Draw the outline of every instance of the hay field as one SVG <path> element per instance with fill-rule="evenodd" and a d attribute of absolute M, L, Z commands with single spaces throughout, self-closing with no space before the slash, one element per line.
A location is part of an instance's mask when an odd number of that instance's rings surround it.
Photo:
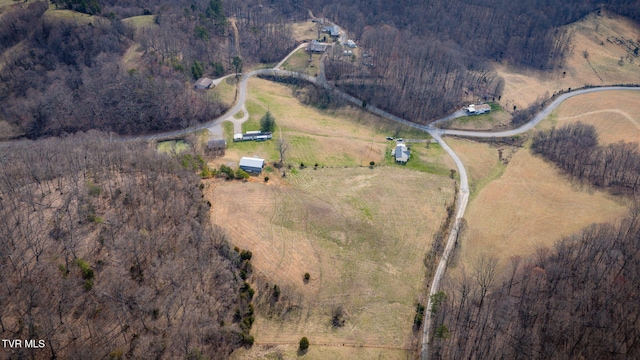
<path fill-rule="evenodd" d="M 394 135 L 409 138 L 425 139 L 430 138 L 428 134 L 392 123 L 374 116 L 356 107 L 346 106 L 336 110 L 326 111 L 299 102 L 293 95 L 293 89 L 284 85 L 260 79 L 251 79 L 249 83 L 248 98 L 246 105 L 249 115 L 249 120 L 243 124 L 243 131 L 259 129 L 260 118 L 269 110 L 275 118 L 276 126 L 274 138 L 278 138 L 281 134 L 290 145 L 285 161 L 296 166 L 302 162 L 310 167 L 317 163 L 321 167 L 349 167 L 368 166 L 371 160 L 377 164 L 384 163 L 388 147 L 392 143 L 384 138 L 389 135 Z M 215 161 L 238 161 L 240 157 L 254 155 L 263 157 L 269 162 L 279 161 L 275 139 L 263 142 L 244 142 L 236 143 L 230 142 L 225 157 Z M 437 146 L 416 152 L 416 159 L 425 163 L 434 163 L 432 168 L 422 167 L 416 170 L 431 172 L 442 172 L 442 168 L 436 168 L 435 163 L 445 162 L 447 157 L 441 156 Z"/>
<path fill-rule="evenodd" d="M 155 15 L 141 15 L 139 16 L 135 16 L 123 19 L 122 18 L 122 22 L 133 27 L 137 30 L 142 29 L 140 28 L 146 27 L 155 26 Z"/>
<path fill-rule="evenodd" d="M 404 358 L 412 344 L 412 325 L 416 302 L 423 288 L 424 272 L 423 258 L 442 219 L 446 203 L 453 201 L 454 185 L 450 179 L 421 172 L 386 166 L 373 168 L 304 169 L 290 174 L 281 183 L 237 182 L 211 181 L 205 191 L 212 204 L 212 221 L 226 228 L 234 245 L 252 250 L 256 277 L 265 277 L 270 284 L 278 284 L 292 301 L 295 308 L 282 318 L 278 316 L 267 317 L 258 307 L 258 316 L 252 332 L 258 345 L 248 351 L 239 352 L 238 358 L 249 358 L 265 349 L 258 344 L 288 344 L 294 347 L 281 349 L 289 354 L 303 335 L 309 338 L 314 358 L 352 358 L 359 355 L 384 353 L 397 354 L 390 358 Z M 346 315 L 346 325 L 335 328 L 331 325 L 332 309 L 342 305 Z M 303 281 L 304 272 L 310 272 L 311 280 L 307 285 Z M 353 346 L 373 347 L 373 349 L 354 349 Z"/>
<path fill-rule="evenodd" d="M 571 51 L 563 68 L 545 72 L 530 70 L 516 70 L 504 64 L 497 66 L 496 71 L 505 79 L 505 88 L 500 104 L 511 112 L 514 104 L 519 108 L 523 108 L 536 101 L 537 98 L 544 98 L 562 89 L 582 87 L 586 84 L 599 85 L 625 83 L 640 83 L 640 60 L 630 55 L 627 48 L 617 43 L 614 39 L 630 39 L 637 42 L 640 37 L 640 26 L 628 19 L 603 12 L 603 16 L 591 15 L 580 21 L 563 27 L 560 31 L 566 31 L 573 35 L 571 42 Z M 586 50 L 588 54 L 588 62 L 584 55 Z M 623 56 L 622 66 L 618 64 Z"/>
<path fill-rule="evenodd" d="M 558 126 L 579 121 L 595 126 L 598 132 L 600 144 L 608 144 L 623 140 L 631 142 L 640 142 L 640 93 L 636 91 L 617 91 L 613 92 L 587 94 L 569 99 L 559 106 L 550 117 L 540 124 L 542 128 L 548 128 L 552 126 Z"/>
<path fill-rule="evenodd" d="M 532 155 L 528 148 L 517 152 L 500 178 L 488 184 L 469 205 L 465 217 L 469 225 L 461 241 L 460 258 L 463 265 L 469 267 L 481 256 L 495 256 L 501 260 L 501 265 L 505 265 L 511 256 L 532 254 L 538 246 L 553 246 L 554 242 L 563 236 L 568 236 L 593 223 L 611 221 L 622 217 L 628 210 L 625 201 L 589 187 L 572 184 L 551 165 Z"/>

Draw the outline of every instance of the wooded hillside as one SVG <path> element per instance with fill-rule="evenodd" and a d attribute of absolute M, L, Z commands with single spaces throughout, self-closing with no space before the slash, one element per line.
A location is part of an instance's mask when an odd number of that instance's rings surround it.
<path fill-rule="evenodd" d="M 458 277 L 448 279 L 443 291 L 434 296 L 435 302 L 431 311 L 435 313 L 430 351 L 431 359 L 630 359 L 640 357 L 640 247 L 640 213 L 636 210 L 618 224 L 594 225 L 573 236 L 559 241 L 553 249 L 543 248 L 528 259 L 512 258 L 503 276 L 497 272 L 496 259 L 481 258 L 474 268 Z"/>
<path fill-rule="evenodd" d="M 46 341 L 45 349 L 34 350 L 20 349 L 3 349 L 3 357 L 46 359 L 155 358 L 162 359 L 207 357 L 223 359 L 246 339 L 234 316 L 247 308 L 247 296 L 241 296 L 242 282 L 239 277 L 240 254 L 229 248 L 224 230 L 209 226 L 209 204 L 204 202 L 198 177 L 172 157 L 161 155 L 144 144 L 110 143 L 101 135 L 92 134 L 30 142 L 11 148 L 11 152 L 0 150 L 0 316 L 0 334 L 3 339 L 41 339 Z"/>

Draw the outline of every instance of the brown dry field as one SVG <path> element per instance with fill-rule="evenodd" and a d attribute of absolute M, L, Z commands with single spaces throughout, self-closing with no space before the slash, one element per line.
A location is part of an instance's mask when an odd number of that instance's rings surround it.
<path fill-rule="evenodd" d="M 385 358 L 405 358 L 413 342 L 412 325 L 416 302 L 423 288 L 424 272 L 423 258 L 442 219 L 446 203 L 453 200 L 454 186 L 449 178 L 390 166 L 371 168 L 304 169 L 267 184 L 254 180 L 246 183 L 215 180 L 208 182 L 206 193 L 212 204 L 212 221 L 226 228 L 233 245 L 253 251 L 254 278 L 264 278 L 272 284 L 278 284 L 298 308 L 281 321 L 278 317 L 267 317 L 258 306 L 258 315 L 252 331 L 257 344 L 288 344 L 294 347 L 302 336 L 308 337 L 318 358 L 352 358 L 359 355 L 384 353 Z M 345 327 L 333 328 L 330 322 L 332 308 L 342 306 L 348 314 Z M 251 350 L 238 352 L 236 358 L 251 358 L 265 350 L 261 345 Z M 302 283 L 305 271 L 312 275 L 309 284 Z M 276 352 L 275 346 L 268 353 Z"/>
<path fill-rule="evenodd" d="M 540 158 L 531 154 L 529 148 L 517 151 L 500 177 L 484 187 L 469 204 L 465 217 L 468 227 L 461 241 L 460 265 L 469 268 L 481 255 L 498 256 L 503 266 L 511 255 L 530 255 L 538 246 L 550 247 L 561 237 L 568 236 L 593 223 L 619 220 L 628 210 L 628 201 L 589 187 L 572 183 L 554 167 Z M 640 137 L 639 117 L 637 113 L 640 108 L 640 94 L 629 91 L 582 95 L 568 100 L 536 129 L 548 128 L 570 122 L 581 121 L 592 124 L 596 127 L 602 144 L 620 141 L 638 141 Z M 483 182 L 496 172 L 497 149 L 488 145 L 467 140 L 447 139 L 468 168 L 472 190 L 475 181 Z"/>
<path fill-rule="evenodd" d="M 541 124 L 540 128 L 548 128 L 552 126 L 560 126 L 578 121 L 592 125 L 597 128 L 600 144 L 609 144 L 623 140 L 631 142 L 640 142 L 640 91 L 615 91 L 613 92 L 586 94 L 569 99 L 559 106 L 550 117 Z"/>
<path fill-rule="evenodd" d="M 309 21 L 303 22 L 297 22 L 292 24 L 292 30 L 294 38 L 297 42 L 309 41 L 317 39 L 318 35 L 317 27 L 316 23 Z"/>
<path fill-rule="evenodd" d="M 511 68 L 507 65 L 498 65 L 496 69 L 499 75 L 505 79 L 505 87 L 500 104 L 511 111 L 514 104 L 519 108 L 523 108 L 535 102 L 537 98 L 544 98 L 562 89 L 582 87 L 586 84 L 597 85 L 628 83 L 640 83 L 640 59 L 629 56 L 625 47 L 607 41 L 607 38 L 615 37 L 636 40 L 640 39 L 640 26 L 629 19 L 609 14 L 603 13 L 603 16 L 590 15 L 583 20 L 566 26 L 560 29 L 573 34 L 570 47 L 571 51 L 563 68 L 545 72 L 530 70 L 521 71 Z M 585 50 L 590 54 L 588 58 L 594 69 L 588 63 L 583 54 Z M 623 66 L 617 65 L 622 55 L 624 62 Z M 565 70 L 567 75 L 562 76 Z"/>

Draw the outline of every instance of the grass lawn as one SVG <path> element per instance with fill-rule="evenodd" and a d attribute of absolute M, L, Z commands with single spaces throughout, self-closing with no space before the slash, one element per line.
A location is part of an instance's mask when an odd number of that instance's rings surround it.
<path fill-rule="evenodd" d="M 143 15 L 139 16 L 136 16 L 123 19 L 122 18 L 122 22 L 129 25 L 133 27 L 137 30 L 144 27 L 151 26 L 155 26 L 155 15 Z"/>
<path fill-rule="evenodd" d="M 224 80 L 218 85 L 213 89 L 207 91 L 207 94 L 214 99 L 221 102 L 226 106 L 230 107 L 234 104 L 236 91 L 235 78 L 231 77 Z"/>
<path fill-rule="evenodd" d="M 186 141 L 182 140 L 172 140 L 170 141 L 162 141 L 157 144 L 157 151 L 161 153 L 170 154 L 178 154 L 182 152 L 186 151 L 191 147 Z"/>
<path fill-rule="evenodd" d="M 317 76 L 320 64 L 319 61 L 321 57 L 321 54 L 312 54 L 312 61 L 309 61 L 309 55 L 305 49 L 300 49 L 292 55 L 281 67 L 284 71 L 285 70 L 295 71 L 307 74 L 311 76 Z"/>

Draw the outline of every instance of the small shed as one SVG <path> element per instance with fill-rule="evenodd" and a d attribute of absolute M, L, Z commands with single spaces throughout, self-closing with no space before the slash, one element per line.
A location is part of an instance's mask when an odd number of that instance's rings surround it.
<path fill-rule="evenodd" d="M 198 79 L 194 85 L 194 88 L 200 90 L 205 90 L 210 89 L 213 83 L 213 80 L 209 78 L 205 77 Z"/>
<path fill-rule="evenodd" d="M 349 39 L 348 41 L 347 39 L 346 45 L 347 47 L 352 48 L 356 48 L 357 46 L 355 42 L 353 40 Z"/>
<path fill-rule="evenodd" d="M 227 145 L 226 141 L 222 139 L 213 139 L 208 141 L 207 146 L 207 152 L 214 155 L 218 156 L 219 155 L 224 155 Z"/>
<path fill-rule="evenodd" d="M 242 157 L 239 163 L 239 167 L 243 170 L 249 173 L 253 173 L 260 174 L 265 165 L 265 160 L 255 157 Z"/>
<path fill-rule="evenodd" d="M 395 150 L 393 152 L 394 158 L 395 156 L 395 161 L 399 163 L 405 163 L 409 160 L 410 154 L 410 153 L 408 149 L 404 143 L 397 143 Z"/>
<path fill-rule="evenodd" d="M 327 48 L 327 44 L 326 43 L 322 43 L 315 40 L 308 44 L 308 45 L 306 49 L 308 52 L 317 53 L 323 53 L 325 52 Z"/>

